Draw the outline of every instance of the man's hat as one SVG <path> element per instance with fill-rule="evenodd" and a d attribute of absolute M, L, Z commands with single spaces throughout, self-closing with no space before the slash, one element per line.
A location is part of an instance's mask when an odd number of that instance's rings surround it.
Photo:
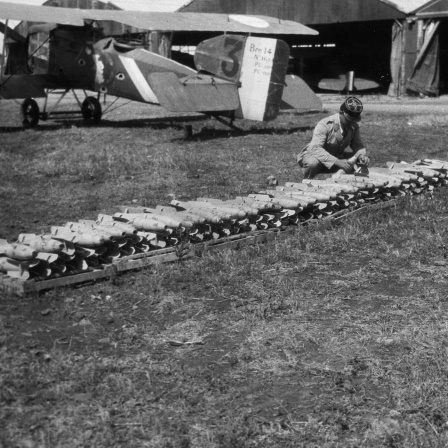
<path fill-rule="evenodd" d="M 351 96 L 347 98 L 342 104 L 340 110 L 349 121 L 358 122 L 361 120 L 361 114 L 363 110 L 363 105 L 361 101 L 355 97 Z"/>

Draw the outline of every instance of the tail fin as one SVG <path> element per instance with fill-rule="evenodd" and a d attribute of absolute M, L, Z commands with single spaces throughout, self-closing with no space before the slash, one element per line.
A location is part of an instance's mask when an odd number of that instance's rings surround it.
<path fill-rule="evenodd" d="M 300 111 L 315 110 L 322 110 L 322 102 L 321 100 L 306 83 L 303 79 L 296 75 L 286 75 L 285 86 L 283 91 L 282 104 L 282 109 L 295 109 Z"/>
<path fill-rule="evenodd" d="M 277 116 L 280 108 L 289 55 L 289 47 L 285 42 L 275 39 L 235 35 L 223 35 L 201 42 L 195 51 L 195 64 L 197 69 L 212 73 L 221 78 L 237 83 L 239 88 L 240 108 L 236 112 L 235 117 L 263 121 L 272 120 Z"/>

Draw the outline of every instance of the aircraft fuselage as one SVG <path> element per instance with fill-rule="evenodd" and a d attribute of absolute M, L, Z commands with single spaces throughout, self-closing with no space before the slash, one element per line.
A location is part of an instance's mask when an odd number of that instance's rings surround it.
<path fill-rule="evenodd" d="M 117 43 L 113 38 L 101 39 L 94 45 L 95 77 L 93 90 L 136 101 L 161 104 L 150 83 L 149 76 L 158 73 L 173 73 L 179 78 L 194 75 L 196 71 L 164 57 L 146 50 Z"/>

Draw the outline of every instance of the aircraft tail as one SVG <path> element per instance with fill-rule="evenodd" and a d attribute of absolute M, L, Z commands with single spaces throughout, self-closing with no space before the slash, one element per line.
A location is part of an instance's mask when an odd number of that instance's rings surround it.
<path fill-rule="evenodd" d="M 285 86 L 283 91 L 282 104 L 281 109 L 294 109 L 299 111 L 320 110 L 322 109 L 322 101 L 313 91 L 303 79 L 296 75 L 286 75 Z"/>
<path fill-rule="evenodd" d="M 282 101 L 282 95 L 284 86 L 289 55 L 289 46 L 284 42 L 277 39 L 235 35 L 223 35 L 201 42 L 198 46 L 195 53 L 195 65 L 198 70 L 212 73 L 220 77 L 237 83 L 240 102 L 240 107 L 235 114 L 235 118 L 244 118 L 253 120 L 266 121 L 274 119 L 278 115 Z"/>

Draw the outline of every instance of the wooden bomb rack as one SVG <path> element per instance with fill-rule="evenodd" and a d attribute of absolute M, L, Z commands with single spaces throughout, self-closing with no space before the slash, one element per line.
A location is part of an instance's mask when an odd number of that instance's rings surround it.
<path fill-rule="evenodd" d="M 29 294 L 35 294 L 45 290 L 108 279 L 126 271 L 146 268 L 156 264 L 174 262 L 199 256 L 206 252 L 230 249 L 238 249 L 245 246 L 265 243 L 291 234 L 299 230 L 301 226 L 287 226 L 234 235 L 202 243 L 189 243 L 167 248 L 129 256 L 118 259 L 110 264 L 103 265 L 101 269 L 93 269 L 42 280 L 35 279 L 21 280 L 4 275 L 0 275 L 0 296 L 11 295 L 22 297 Z M 337 220 L 356 212 L 389 208 L 397 205 L 400 198 L 385 202 L 353 208 L 348 208 L 335 213 L 327 217 L 306 222 L 308 225 Z"/>

